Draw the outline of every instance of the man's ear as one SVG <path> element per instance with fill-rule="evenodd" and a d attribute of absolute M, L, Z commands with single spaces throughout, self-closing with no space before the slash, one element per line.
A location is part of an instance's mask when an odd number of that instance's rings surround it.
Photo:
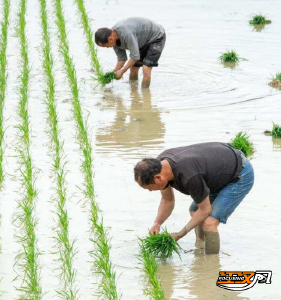
<path fill-rule="evenodd" d="M 154 176 L 154 182 L 156 178 L 158 181 L 161 180 L 161 175 L 158 174 Z"/>

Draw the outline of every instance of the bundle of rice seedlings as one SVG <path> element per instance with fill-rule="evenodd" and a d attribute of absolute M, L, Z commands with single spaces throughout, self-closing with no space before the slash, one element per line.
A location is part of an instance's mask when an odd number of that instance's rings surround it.
<path fill-rule="evenodd" d="M 271 20 L 266 20 L 265 16 L 264 16 L 260 14 L 261 15 L 254 15 L 252 19 L 252 20 L 249 21 L 250 25 L 261 25 L 270 24 L 271 22 Z"/>
<path fill-rule="evenodd" d="M 272 131 L 267 130 L 265 131 L 264 132 L 265 135 L 272 136 L 274 138 L 281 138 L 281 126 L 274 123 L 273 122 L 273 127 Z"/>
<path fill-rule="evenodd" d="M 273 123 L 273 128 L 271 132 L 272 137 L 275 138 L 281 138 L 281 126 L 278 125 Z"/>
<path fill-rule="evenodd" d="M 245 132 L 239 132 L 235 137 L 235 138 L 230 141 L 231 144 L 234 148 L 239 150 L 243 152 L 245 156 L 245 157 L 249 157 L 253 155 L 254 151 L 255 153 L 254 147 L 252 142 L 250 142 L 249 137 Z"/>
<path fill-rule="evenodd" d="M 142 251 L 153 254 L 155 257 L 162 258 L 171 258 L 173 254 L 173 252 L 176 252 L 179 256 L 180 258 L 180 254 L 179 252 L 181 248 L 177 242 L 167 231 L 167 229 L 163 229 L 165 230 L 161 233 L 157 235 L 153 235 L 149 236 L 144 239 L 140 239 L 141 241 Z"/>
<path fill-rule="evenodd" d="M 138 258 L 140 262 L 143 266 L 143 270 L 146 275 L 151 286 L 148 287 L 144 289 L 145 294 L 156 300 L 165 300 L 165 295 L 161 279 L 158 273 L 159 262 L 156 261 L 154 255 L 145 251 L 143 251 L 142 246 L 142 241 L 140 244 L 142 250 Z"/>
<path fill-rule="evenodd" d="M 100 77 L 99 79 L 100 81 L 103 86 L 109 83 L 113 80 L 117 79 L 117 77 L 116 73 L 112 72 L 108 72 L 106 73 L 101 76 Z"/>
<path fill-rule="evenodd" d="M 230 62 L 234 63 L 232 62 L 238 62 L 239 60 L 239 58 L 237 54 L 232 50 L 222 54 L 219 58 L 220 61 L 224 63 Z"/>
<path fill-rule="evenodd" d="M 271 87 L 278 88 L 280 89 L 281 87 L 281 73 L 277 73 L 275 77 L 269 84 Z"/>

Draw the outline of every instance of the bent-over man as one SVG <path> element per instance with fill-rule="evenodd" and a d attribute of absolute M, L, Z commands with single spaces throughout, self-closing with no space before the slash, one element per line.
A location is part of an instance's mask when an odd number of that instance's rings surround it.
<path fill-rule="evenodd" d="M 235 149 L 229 144 L 217 142 L 210 142 L 169 149 L 161 153 L 156 159 L 150 158 L 144 159 L 137 164 L 134 169 L 135 179 L 141 187 L 150 191 L 161 190 L 161 199 L 157 216 L 150 230 L 150 234 L 158 234 L 161 226 L 172 213 L 175 203 L 173 188 L 187 195 L 191 196 L 193 200 L 189 209 L 191 218 L 181 231 L 171 234 L 176 240 L 180 239 L 193 229 L 195 228 L 197 240 L 205 240 L 205 254 L 219 254 L 220 244 L 218 229 L 220 223 L 226 223 L 228 218 L 234 211 L 251 189 L 254 183 L 254 172 L 251 164 L 245 157 L 242 152 Z"/>
<path fill-rule="evenodd" d="M 130 80 L 138 80 L 139 67 L 143 67 L 143 76 L 142 87 L 144 88 L 149 87 L 150 84 L 152 67 L 157 67 L 160 56 L 165 45 L 166 37 L 165 32 L 162 26 L 153 22 L 151 20 L 139 17 L 125 19 L 120 21 L 110 29 L 108 28 L 101 28 L 96 31 L 95 36 L 95 41 L 98 46 L 105 47 L 113 47 L 114 50 L 117 56 L 117 63 L 113 71 L 117 74 L 117 79 L 120 79 L 127 70 L 130 69 Z M 130 50 L 130 59 L 127 61 L 126 49 Z"/>

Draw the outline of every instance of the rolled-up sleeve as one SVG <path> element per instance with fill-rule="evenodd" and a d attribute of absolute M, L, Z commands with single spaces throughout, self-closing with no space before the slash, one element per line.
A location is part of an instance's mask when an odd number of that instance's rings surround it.
<path fill-rule="evenodd" d="M 113 48 L 117 56 L 118 61 L 126 61 L 127 59 L 127 55 L 125 50 L 120 48 L 116 46 L 116 47 Z"/>
<path fill-rule="evenodd" d="M 136 61 L 140 59 L 140 55 L 138 42 L 136 37 L 133 33 L 129 33 L 131 34 L 126 35 L 125 40 L 126 43 L 129 51 L 130 51 L 130 57 L 131 59 Z"/>

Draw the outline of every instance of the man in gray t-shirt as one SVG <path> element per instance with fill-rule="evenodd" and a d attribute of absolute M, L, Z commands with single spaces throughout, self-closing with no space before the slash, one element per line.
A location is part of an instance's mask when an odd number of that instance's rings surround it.
<path fill-rule="evenodd" d="M 175 204 L 173 189 L 175 189 L 186 195 L 190 195 L 193 200 L 189 208 L 191 219 L 183 228 L 180 232 L 171 234 L 177 240 L 181 238 L 194 228 L 196 228 L 196 235 L 198 240 L 205 240 L 205 250 L 206 254 L 218 254 L 220 247 L 220 243 L 218 229 L 220 223 L 226 223 L 227 219 L 234 211 L 251 189 L 254 182 L 254 174 L 253 169 L 250 163 L 241 152 L 235 149 L 230 144 L 215 142 L 210 143 L 204 143 L 169 149 L 164 151 L 155 159 L 152 158 L 144 159 L 137 164 L 134 170 L 135 174 L 135 180 L 141 187 L 150 191 L 161 190 L 161 201 L 159 206 L 158 213 L 153 225 L 150 230 L 150 234 L 159 234 L 160 227 L 171 214 Z"/>
<path fill-rule="evenodd" d="M 142 87 L 147 88 L 150 84 L 152 67 L 158 67 L 158 62 L 165 44 L 166 37 L 165 32 L 162 26 L 153 22 L 151 20 L 139 17 L 125 19 L 120 21 L 111 28 L 113 29 L 105 28 L 101 28 L 96 31 L 95 36 L 95 41 L 98 46 L 105 47 L 113 47 L 118 61 L 113 71 L 117 74 L 117 79 L 120 79 L 127 70 L 130 69 L 130 79 L 134 80 L 138 79 L 138 72 L 140 67 L 143 67 L 143 76 Z M 126 49 L 130 51 L 129 60 L 127 61 Z"/>

